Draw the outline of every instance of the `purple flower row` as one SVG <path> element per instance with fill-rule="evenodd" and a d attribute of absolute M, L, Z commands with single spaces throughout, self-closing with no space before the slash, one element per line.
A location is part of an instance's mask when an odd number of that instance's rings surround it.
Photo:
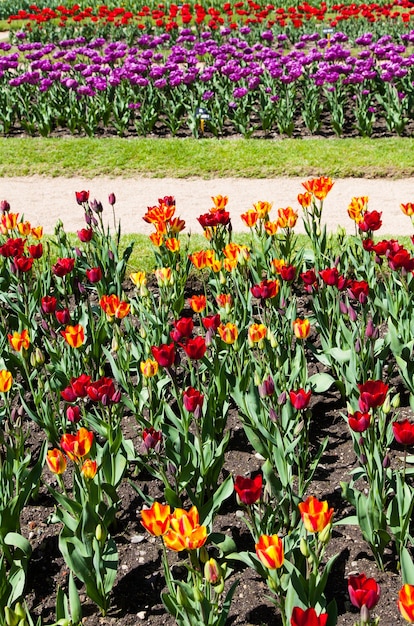
<path fill-rule="evenodd" d="M 35 104 L 40 93 L 58 88 L 71 93 L 76 101 L 102 95 L 113 101 L 114 91 L 122 89 L 122 98 L 132 111 L 137 109 L 153 95 L 159 106 L 160 99 L 181 99 L 186 112 L 197 105 L 215 100 L 223 110 L 249 104 L 249 113 L 268 107 L 285 95 L 288 86 L 300 91 L 301 97 L 306 98 L 307 91 L 315 86 L 320 90 L 346 89 L 350 98 L 363 94 L 383 92 L 385 83 L 393 84 L 401 97 L 414 95 L 414 55 L 411 51 L 414 40 L 414 30 L 402 35 L 397 43 L 387 34 L 375 41 L 371 33 L 367 33 L 352 42 L 344 33 L 335 32 L 329 40 L 318 33 L 303 35 L 295 45 L 287 47 L 285 35 L 274 36 L 271 31 L 263 31 L 260 41 L 250 45 L 243 35 L 234 36 L 224 29 L 220 43 L 204 32 L 199 39 L 190 29 L 183 29 L 173 45 L 169 45 L 170 36 L 166 33 L 160 36 L 142 35 L 132 47 L 121 41 L 109 42 L 102 37 L 89 42 L 80 37 L 55 44 L 18 42 L 16 51 L 7 43 L 0 43 L 0 87 L 8 92 L 9 102 L 22 96 L 30 97 Z M 34 88 L 27 92 L 21 91 L 28 85 Z"/>

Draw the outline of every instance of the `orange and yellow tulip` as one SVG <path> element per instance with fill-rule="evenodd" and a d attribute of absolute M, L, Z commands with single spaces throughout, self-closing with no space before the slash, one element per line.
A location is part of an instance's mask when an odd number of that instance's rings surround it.
<path fill-rule="evenodd" d="M 248 336 L 249 344 L 252 345 L 256 343 L 262 342 L 266 336 L 267 332 L 266 326 L 262 324 L 254 323 L 249 327 L 248 332 Z"/>
<path fill-rule="evenodd" d="M 158 371 L 158 362 L 155 360 L 149 358 L 144 361 L 140 363 L 140 369 L 143 376 L 147 378 L 152 377 L 156 375 Z"/>
<path fill-rule="evenodd" d="M 46 462 L 49 469 L 52 473 L 59 475 L 64 473 L 66 469 L 67 465 L 66 457 L 60 450 L 55 448 L 56 449 L 49 450 L 46 457 Z"/>
<path fill-rule="evenodd" d="M 172 276 L 172 271 L 170 267 L 161 267 L 163 268 L 158 268 L 154 270 L 154 273 L 157 280 L 159 286 L 165 286 L 169 284 L 171 284 Z"/>
<path fill-rule="evenodd" d="M 100 300 L 100 305 L 102 309 L 106 314 L 108 318 L 112 318 L 123 319 L 129 313 L 130 309 L 130 304 L 125 301 L 121 301 L 115 293 L 110 295 L 103 295 Z"/>
<path fill-rule="evenodd" d="M 256 224 L 259 218 L 259 213 L 254 209 L 249 209 L 249 210 L 245 212 L 246 213 L 240 215 L 241 219 L 245 225 L 249 228 L 253 228 Z"/>
<path fill-rule="evenodd" d="M 413 217 L 414 215 L 414 203 L 408 202 L 410 203 L 402 204 L 401 202 L 400 207 L 401 209 L 404 214 L 410 217 Z"/>
<path fill-rule="evenodd" d="M 310 324 L 309 320 L 305 318 L 305 319 L 298 318 L 292 322 L 293 330 L 296 338 L 301 339 L 305 339 L 309 336 L 310 330 Z"/>
<path fill-rule="evenodd" d="M 66 433 L 61 437 L 60 446 L 71 460 L 77 461 L 86 456 L 89 452 L 92 446 L 94 436 L 93 432 L 89 431 L 85 428 L 81 427 L 76 434 Z"/>
<path fill-rule="evenodd" d="M 360 197 L 353 197 L 348 207 L 348 215 L 354 222 L 358 223 L 362 221 L 364 213 L 367 211 L 368 205 L 368 196 L 362 196 Z"/>
<path fill-rule="evenodd" d="M 171 252 L 175 253 L 179 251 L 180 249 L 180 241 L 176 238 L 169 238 L 165 240 L 165 247 Z"/>
<path fill-rule="evenodd" d="M 222 340 L 223 341 L 228 344 L 234 344 L 238 337 L 238 330 L 235 324 L 229 322 L 225 324 L 221 323 L 217 330 Z"/>
<path fill-rule="evenodd" d="M 306 501 L 303 502 L 298 505 L 303 523 L 307 531 L 311 533 L 320 532 L 331 523 L 332 517 L 334 512 L 333 508 L 328 508 L 328 501 L 319 501 L 313 496 L 309 496 Z"/>
<path fill-rule="evenodd" d="M 197 508 L 194 506 L 188 511 L 179 508 L 175 509 L 170 518 L 170 526 L 168 531 L 164 536 L 165 545 L 170 549 L 175 551 L 190 550 L 194 550 L 203 546 L 207 538 L 207 528 L 203 525 L 199 525 L 199 514 Z"/>
<path fill-rule="evenodd" d="M 146 285 L 147 281 L 146 273 L 142 271 L 138 271 L 130 274 L 130 278 L 134 285 L 139 286 Z"/>
<path fill-rule="evenodd" d="M 400 589 L 398 597 L 398 607 L 401 614 L 404 619 L 410 623 L 414 623 L 414 585 L 408 584 L 404 584 L 402 588 Z"/>
<path fill-rule="evenodd" d="M 202 295 L 193 295 L 188 301 L 188 303 L 190 307 L 194 312 L 199 313 L 205 310 L 207 303 L 207 301 L 206 296 Z"/>
<path fill-rule="evenodd" d="M 259 201 L 253 204 L 254 210 L 258 213 L 259 219 L 265 219 L 268 215 L 272 209 L 273 203 L 266 201 Z"/>
<path fill-rule="evenodd" d="M 83 464 L 81 468 L 81 472 L 84 477 L 90 480 L 92 480 L 95 476 L 97 472 L 98 467 L 97 462 L 96 460 L 86 459 Z"/>
<path fill-rule="evenodd" d="M 8 334 L 8 339 L 10 344 L 14 350 L 19 351 L 23 349 L 27 350 L 30 345 L 30 340 L 27 328 L 20 333 L 14 331 L 13 335 Z"/>
<path fill-rule="evenodd" d="M 228 202 L 228 197 L 226 196 L 222 196 L 220 193 L 219 195 L 212 197 L 211 198 L 213 202 L 214 206 L 210 211 L 214 212 L 218 210 L 224 210 Z"/>
<path fill-rule="evenodd" d="M 84 344 L 85 338 L 84 327 L 80 324 L 73 326 L 69 325 L 63 330 L 61 332 L 61 334 L 69 345 L 74 348 L 78 348 Z"/>
<path fill-rule="evenodd" d="M 170 506 L 161 504 L 155 501 L 150 508 L 141 510 L 141 523 L 150 534 L 154 536 L 162 536 L 169 530 L 171 517 Z"/>
<path fill-rule="evenodd" d="M 309 180 L 302 184 L 304 188 L 319 200 L 324 200 L 329 192 L 332 188 L 334 183 L 330 177 L 322 177 L 324 176 L 318 178 Z"/>
<path fill-rule="evenodd" d="M 277 223 L 279 228 L 287 229 L 286 228 L 292 229 L 296 225 L 298 217 L 298 212 L 294 211 L 292 207 L 288 207 L 284 208 L 278 208 L 278 218 Z"/>
<path fill-rule="evenodd" d="M 284 559 L 284 551 L 282 539 L 276 534 L 272 535 L 261 535 L 258 542 L 255 546 L 256 554 L 262 564 L 268 569 L 278 569 L 283 565 Z"/>
<path fill-rule="evenodd" d="M 6 370 L 0 370 L 0 392 L 4 393 L 9 391 L 13 383 L 13 377 L 10 371 Z"/>

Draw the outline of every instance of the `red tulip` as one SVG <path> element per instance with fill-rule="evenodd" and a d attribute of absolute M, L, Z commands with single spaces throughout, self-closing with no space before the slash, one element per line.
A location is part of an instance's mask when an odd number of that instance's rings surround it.
<path fill-rule="evenodd" d="M 100 267 L 94 267 L 87 270 L 86 271 L 86 276 L 90 283 L 95 283 L 99 282 L 102 278 L 102 271 Z"/>
<path fill-rule="evenodd" d="M 360 433 L 365 431 L 369 428 L 371 421 L 371 415 L 367 412 L 363 412 L 357 411 L 352 414 L 348 414 L 348 422 L 350 427 L 352 431 Z"/>
<path fill-rule="evenodd" d="M 318 616 L 314 608 L 308 608 L 305 610 L 299 607 L 294 607 L 292 613 L 291 620 L 291 626 L 326 626 L 328 619 L 328 613 L 322 613 Z"/>
<path fill-rule="evenodd" d="M 89 191 L 88 191 L 83 190 L 79 192 L 75 192 L 76 200 L 79 205 L 81 205 L 89 200 Z"/>
<path fill-rule="evenodd" d="M 303 410 L 308 407 L 312 391 L 310 389 L 307 393 L 303 388 L 301 388 L 295 391 L 293 390 L 289 392 L 289 395 L 291 403 L 296 410 Z"/>
<path fill-rule="evenodd" d="M 45 296 L 41 298 L 41 307 L 42 311 L 46 314 L 51 314 L 55 312 L 57 304 L 57 300 L 56 297 L 52 296 Z"/>
<path fill-rule="evenodd" d="M 379 407 L 384 403 L 388 390 L 388 385 L 379 380 L 370 380 L 362 384 L 357 384 L 360 392 L 359 407 L 362 412 L 366 412 L 371 409 Z"/>
<path fill-rule="evenodd" d="M 183 393 L 183 402 L 184 406 L 188 412 L 193 413 L 198 409 L 198 411 L 201 411 L 204 399 L 204 395 L 199 391 L 192 387 L 188 387 Z"/>
<path fill-rule="evenodd" d="M 381 228 L 382 224 L 382 220 L 381 219 L 382 213 L 377 211 L 366 211 L 363 216 L 363 220 L 357 223 L 358 227 L 362 232 L 375 231 Z"/>
<path fill-rule="evenodd" d="M 169 333 L 173 341 L 179 342 L 182 338 L 187 338 L 191 336 L 194 327 L 194 323 L 191 317 L 182 317 L 174 322 L 174 330 Z"/>
<path fill-rule="evenodd" d="M 220 316 L 220 314 L 215 314 L 213 315 L 207 316 L 201 319 L 203 325 L 206 330 L 211 330 L 215 331 L 217 330 L 219 326 L 221 321 Z"/>
<path fill-rule="evenodd" d="M 404 446 L 410 446 L 414 445 L 414 423 L 410 422 L 407 418 L 401 421 L 397 421 L 393 422 L 392 427 L 395 440 L 400 444 Z"/>
<path fill-rule="evenodd" d="M 339 273 L 337 267 L 332 267 L 334 268 L 329 268 L 319 271 L 319 274 L 325 284 L 331 286 L 338 286 L 339 278 Z"/>
<path fill-rule="evenodd" d="M 258 284 L 254 285 L 251 289 L 252 295 L 256 298 L 262 299 L 273 298 L 278 294 L 279 290 L 279 282 L 276 280 L 263 280 Z"/>
<path fill-rule="evenodd" d="M 188 339 L 183 343 L 179 344 L 183 349 L 187 355 L 191 360 L 199 360 L 203 358 L 207 349 L 206 343 L 204 337 L 200 336 L 196 336 L 198 337 Z"/>
<path fill-rule="evenodd" d="M 75 258 L 59 258 L 56 262 L 52 267 L 53 274 L 59 277 L 63 277 L 72 271 L 74 267 L 75 263 Z"/>
<path fill-rule="evenodd" d="M 234 487 L 239 499 L 243 504 L 250 505 L 258 501 L 261 497 L 263 480 L 261 474 L 257 474 L 253 479 L 246 477 L 240 476 L 236 476 L 235 480 Z"/>
<path fill-rule="evenodd" d="M 360 608 L 365 605 L 368 610 L 371 610 L 378 603 L 380 596 L 380 587 L 374 578 L 367 578 L 365 574 L 363 573 L 356 576 L 349 576 L 348 581 L 348 591 L 351 602 L 355 607 Z"/>
<path fill-rule="evenodd" d="M 89 242 L 90 242 L 93 236 L 93 229 L 91 228 L 84 228 L 76 232 L 80 241 L 84 243 Z"/>
<path fill-rule="evenodd" d="M 159 346 L 152 346 L 151 350 L 154 357 L 158 364 L 162 367 L 167 368 L 171 367 L 174 363 L 175 359 L 175 347 L 173 343 L 171 344 L 163 344 Z"/>

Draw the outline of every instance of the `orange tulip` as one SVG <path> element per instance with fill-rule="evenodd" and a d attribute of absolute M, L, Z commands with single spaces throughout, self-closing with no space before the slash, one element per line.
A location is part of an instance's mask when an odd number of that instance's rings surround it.
<path fill-rule="evenodd" d="M 313 195 L 319 200 L 324 200 L 329 192 L 332 188 L 334 183 L 332 181 L 330 177 L 322 177 L 318 178 L 309 180 L 302 184 L 305 189 Z"/>
<path fill-rule="evenodd" d="M 221 270 L 222 264 L 220 260 L 216 258 L 215 258 L 214 254 L 212 255 L 207 255 L 206 258 L 206 266 L 214 272 L 217 273 Z"/>
<path fill-rule="evenodd" d="M 402 204 L 401 202 L 400 207 L 401 209 L 404 214 L 410 217 L 414 216 L 414 203 L 408 202 L 410 203 Z"/>
<path fill-rule="evenodd" d="M 178 239 L 176 238 L 170 238 L 166 239 L 165 244 L 166 248 L 171 252 L 175 253 L 179 251 L 180 249 L 180 243 Z"/>
<path fill-rule="evenodd" d="M 255 211 L 257 212 L 260 219 L 265 219 L 268 215 L 272 209 L 273 203 L 266 201 L 259 201 L 253 204 L 253 206 Z"/>
<path fill-rule="evenodd" d="M 310 192 L 306 192 L 302 194 L 298 194 L 297 199 L 299 203 L 302 207 L 303 209 L 307 209 L 311 205 L 312 199 L 312 195 Z"/>
<path fill-rule="evenodd" d="M 74 348 L 78 348 L 84 344 L 85 338 L 84 327 L 80 324 L 73 326 L 70 325 L 66 326 L 65 330 L 60 331 L 65 340 L 70 346 Z"/>
<path fill-rule="evenodd" d="M 313 533 L 320 532 L 331 523 L 332 517 L 334 512 L 333 508 L 328 509 L 328 501 L 319 501 L 313 496 L 309 496 L 305 502 L 300 503 L 298 505 L 301 515 L 302 521 L 307 531 Z"/>
<path fill-rule="evenodd" d="M 4 393 L 9 391 L 11 387 L 13 382 L 13 378 L 11 372 L 7 370 L 0 370 L 0 392 Z"/>
<path fill-rule="evenodd" d="M 217 330 L 222 340 L 223 341 L 228 344 L 234 344 L 238 337 L 238 330 L 235 324 L 229 322 L 225 324 L 221 323 Z"/>
<path fill-rule="evenodd" d="M 152 243 L 155 247 L 159 247 L 162 245 L 163 241 L 163 235 L 159 232 L 155 232 L 157 233 L 152 233 L 149 237 Z"/>
<path fill-rule="evenodd" d="M 13 335 L 9 334 L 8 335 L 9 342 L 13 349 L 19 351 L 23 349 L 27 350 L 30 345 L 30 340 L 27 328 L 20 333 L 14 331 Z"/>
<path fill-rule="evenodd" d="M 90 480 L 92 480 L 95 476 L 97 472 L 98 467 L 97 462 L 96 460 L 86 459 L 83 464 L 81 468 L 81 472 L 84 477 Z"/>
<path fill-rule="evenodd" d="M 31 235 L 36 239 L 41 239 L 43 235 L 43 227 L 41 226 L 36 226 L 38 227 L 33 227 L 31 230 Z"/>
<path fill-rule="evenodd" d="M 179 508 L 175 509 L 170 518 L 170 527 L 168 531 L 164 536 L 165 545 L 172 550 L 176 551 L 189 550 L 194 550 L 203 546 L 207 538 L 207 530 L 205 526 L 199 524 L 199 514 L 197 509 L 194 505 L 188 512 Z"/>
<path fill-rule="evenodd" d="M 207 303 L 207 301 L 206 296 L 202 295 L 193 295 L 188 301 L 188 303 L 190 307 L 194 312 L 199 313 L 205 310 Z"/>
<path fill-rule="evenodd" d="M 223 253 L 226 258 L 233 261 L 237 261 L 239 255 L 241 251 L 241 246 L 238 244 L 234 242 L 229 242 L 223 249 Z"/>
<path fill-rule="evenodd" d="M 224 308 L 228 309 L 232 306 L 232 302 L 233 303 L 231 294 L 220 294 L 216 297 L 216 301 L 220 308 Z"/>
<path fill-rule="evenodd" d="M 179 218 L 180 217 L 174 217 L 169 223 L 169 232 L 172 234 L 176 234 L 184 230 L 185 226 L 185 221 Z"/>
<path fill-rule="evenodd" d="M 218 210 L 224 210 L 228 202 L 228 197 L 226 196 L 218 195 L 211 198 L 214 204 L 214 208 L 211 209 L 212 213 Z"/>
<path fill-rule="evenodd" d="M 31 232 L 31 226 L 30 222 L 26 221 L 24 222 L 19 222 L 17 225 L 18 230 L 21 235 L 27 237 Z"/>
<path fill-rule="evenodd" d="M 53 473 L 58 475 L 63 474 L 66 469 L 67 463 L 65 455 L 59 450 L 55 448 L 56 449 L 49 450 L 47 454 L 46 460 L 49 470 Z"/>
<path fill-rule="evenodd" d="M 201 250 L 193 253 L 189 256 L 190 261 L 191 261 L 196 269 L 204 269 L 206 266 L 207 259 L 205 250 Z"/>
<path fill-rule="evenodd" d="M 278 208 L 278 218 L 277 223 L 280 228 L 294 228 L 297 222 L 298 217 L 298 213 L 291 208 L 293 207 L 288 207 L 284 208 Z"/>
<path fill-rule="evenodd" d="M 163 505 L 155 501 L 150 508 L 141 510 L 141 523 L 150 534 L 154 536 L 160 536 L 165 534 L 168 530 L 170 526 L 170 505 Z"/>
<path fill-rule="evenodd" d="M 363 196 L 361 197 L 353 197 L 348 207 L 348 214 L 351 219 L 357 223 L 363 220 L 363 214 L 367 211 L 368 203 L 368 196 Z"/>
<path fill-rule="evenodd" d="M 144 361 L 140 363 L 140 369 L 143 376 L 147 378 L 152 377 L 156 375 L 158 371 L 158 362 L 149 358 Z"/>
<path fill-rule="evenodd" d="M 248 338 L 250 344 L 258 343 L 264 340 L 267 333 L 267 329 L 265 325 L 261 324 L 254 323 L 249 327 L 248 332 Z"/>
<path fill-rule="evenodd" d="M 302 319 L 298 318 L 293 321 L 293 330 L 296 338 L 301 339 L 305 339 L 309 336 L 310 330 L 310 323 L 308 319 Z"/>
<path fill-rule="evenodd" d="M 398 599 L 398 607 L 401 614 L 404 619 L 410 623 L 414 623 L 414 585 L 408 584 L 404 584 L 402 588 L 400 589 Z"/>
<path fill-rule="evenodd" d="M 92 446 L 94 434 L 82 426 L 75 435 L 68 433 L 63 434 L 60 441 L 60 446 L 71 460 L 77 461 L 88 454 Z"/>
<path fill-rule="evenodd" d="M 240 215 L 241 218 L 243 222 L 247 227 L 252 228 L 254 227 L 257 222 L 259 218 L 259 214 L 256 210 L 252 209 L 250 209 L 245 213 Z"/>
<path fill-rule="evenodd" d="M 276 534 L 272 535 L 261 535 L 258 542 L 255 546 L 256 554 L 262 564 L 268 569 L 278 569 L 283 565 L 284 559 L 284 552 L 282 539 Z"/>
<path fill-rule="evenodd" d="M 2 217 L 1 218 L 1 229 L 4 234 L 5 234 L 10 230 L 12 230 L 16 228 L 17 224 L 18 214 L 12 213 L 3 213 Z"/>
<path fill-rule="evenodd" d="M 114 294 L 108 295 L 103 295 L 100 300 L 100 305 L 103 310 L 106 314 L 108 318 L 112 318 L 123 319 L 129 313 L 130 309 L 130 304 L 124 301 L 122 301 Z"/>
<path fill-rule="evenodd" d="M 266 232 L 269 236 L 272 236 L 276 234 L 279 227 L 279 221 L 277 220 L 275 221 L 269 221 L 265 222 L 264 227 L 264 228 Z"/>

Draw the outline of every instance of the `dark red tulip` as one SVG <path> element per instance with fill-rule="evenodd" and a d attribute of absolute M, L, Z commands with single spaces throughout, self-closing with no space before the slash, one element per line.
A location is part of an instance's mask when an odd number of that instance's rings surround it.
<path fill-rule="evenodd" d="M 262 492 L 263 479 L 261 474 L 257 474 L 254 478 L 250 478 L 241 476 L 236 476 L 235 480 L 234 487 L 239 499 L 243 504 L 250 505 L 260 500 Z"/>

